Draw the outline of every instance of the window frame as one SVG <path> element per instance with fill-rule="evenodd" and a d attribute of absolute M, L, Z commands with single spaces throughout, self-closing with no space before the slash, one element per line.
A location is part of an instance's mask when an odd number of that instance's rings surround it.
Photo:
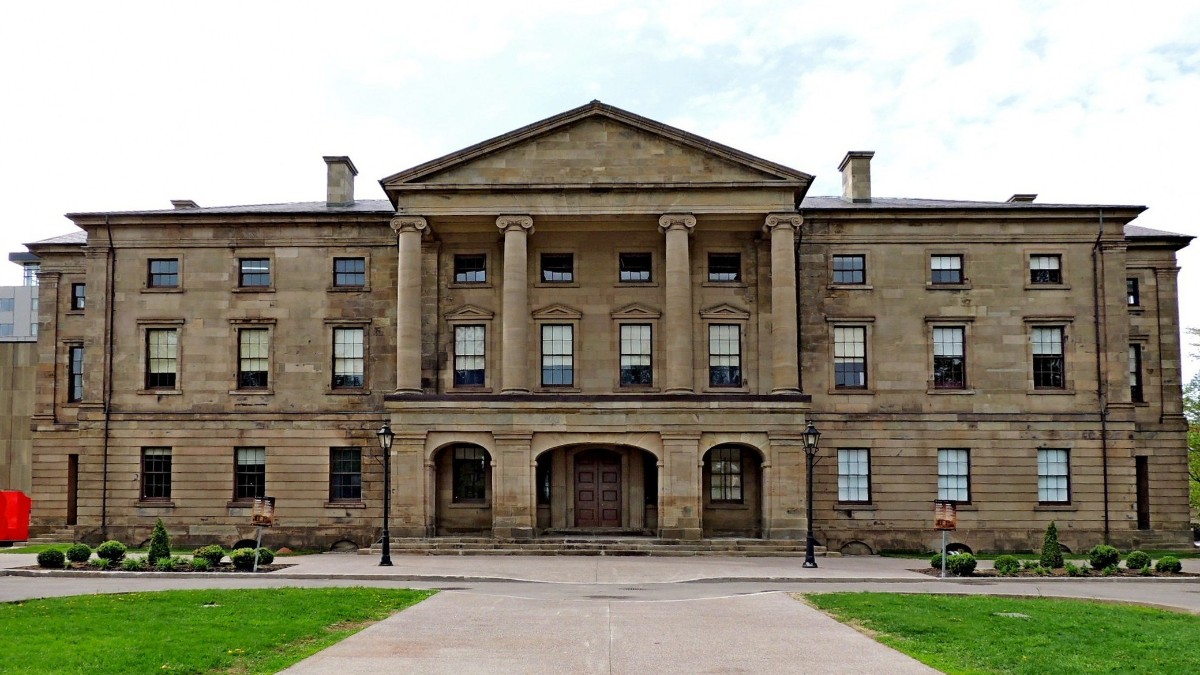
<path fill-rule="evenodd" d="M 575 361 L 574 357 L 576 352 L 575 329 L 575 322 L 552 322 L 548 321 L 539 324 L 539 347 L 540 351 L 539 380 L 541 387 L 558 389 L 575 387 Z M 565 357 L 566 365 L 569 376 L 569 381 L 563 382 L 548 383 L 546 378 L 547 366 L 547 357 Z M 547 345 L 556 342 L 547 340 L 547 329 L 556 329 L 558 328 L 565 329 L 570 338 L 567 343 L 570 347 L 569 352 L 561 353 L 547 353 Z"/>
<path fill-rule="evenodd" d="M 842 504 L 872 504 L 871 455 L 870 449 L 862 447 L 848 447 L 846 448 L 837 448 L 837 474 L 838 488 L 837 503 Z M 847 471 L 849 462 L 845 462 L 843 453 L 861 453 L 866 462 L 857 459 L 853 463 L 853 467 L 865 466 L 865 471 L 854 473 Z M 852 499 L 846 498 L 859 491 L 865 491 L 865 499 Z M 850 479 L 862 479 L 863 485 L 850 485 Z"/>
<path fill-rule="evenodd" d="M 722 389 L 737 389 L 745 387 L 746 375 L 743 365 L 744 359 L 744 347 L 743 326 L 741 322 L 714 321 L 707 324 L 707 353 L 708 387 Z M 716 340 L 721 344 L 729 344 L 729 339 L 713 334 L 720 331 L 716 329 L 731 329 L 735 332 L 736 340 L 736 351 L 726 353 L 713 351 L 713 346 Z M 737 369 L 729 374 L 736 372 L 736 381 L 731 381 L 728 377 L 721 381 L 714 376 L 718 368 Z M 726 364 L 716 363 L 724 358 L 731 361 Z"/>
<path fill-rule="evenodd" d="M 618 323 L 618 383 L 621 388 L 654 387 L 653 328 L 652 323 L 630 323 Z M 644 339 L 640 336 L 635 339 L 640 347 L 644 342 L 644 353 L 626 351 L 627 343 L 632 343 L 634 337 L 626 338 L 626 329 L 645 329 Z M 644 369 L 645 381 L 626 380 L 627 358 L 631 361 L 628 366 L 631 372 L 633 368 Z M 634 359 L 641 361 L 643 356 L 645 363 L 633 363 Z"/>
<path fill-rule="evenodd" d="M 455 253 L 452 258 L 451 283 L 455 285 L 474 286 L 486 285 L 488 281 L 488 258 L 487 253 Z M 480 265 L 479 269 L 465 269 L 465 262 L 479 258 Z M 469 279 L 465 277 L 477 273 L 481 275 L 479 279 Z"/>
<path fill-rule="evenodd" d="M 181 288 L 182 275 L 180 258 L 147 258 L 147 265 L 146 288 L 156 290 L 176 290 Z M 156 263 L 170 264 L 173 271 L 155 271 Z"/>
<path fill-rule="evenodd" d="M 708 251 L 706 257 L 705 282 L 715 284 L 739 284 L 744 283 L 744 278 L 741 251 Z M 714 265 L 715 259 L 726 258 L 737 262 L 733 274 L 733 278 L 719 278 L 724 275 L 728 275 L 729 271 L 717 271 L 723 269 L 727 270 L 730 265 Z"/>
<path fill-rule="evenodd" d="M 830 284 L 837 286 L 850 286 L 859 287 L 867 285 L 867 256 L 862 253 L 839 253 L 831 255 Z M 857 269 L 845 269 L 839 270 L 839 262 L 848 260 L 857 260 L 859 265 Z M 858 274 L 858 281 L 839 279 L 838 274 L 847 272 Z"/>
<path fill-rule="evenodd" d="M 262 446 L 241 446 L 234 448 L 233 495 L 233 502 L 249 502 L 266 495 L 266 448 Z M 241 462 L 242 453 L 261 452 L 261 463 L 253 464 Z M 251 496 L 243 496 L 243 486 L 248 487 L 258 487 Z M 255 482 L 243 481 L 242 478 L 259 478 Z M 242 466 L 259 467 L 252 470 L 241 470 Z M 258 459 L 258 457 L 250 457 L 250 459 Z"/>
<path fill-rule="evenodd" d="M 1141 307 L 1140 298 L 1140 277 L 1127 277 L 1127 305 L 1130 307 Z"/>
<path fill-rule="evenodd" d="M 965 325 L 931 325 L 931 345 L 933 356 L 933 366 L 931 382 L 932 388 L 938 390 L 965 390 L 969 388 L 967 373 L 967 330 Z M 955 344 L 953 341 L 949 343 L 937 341 L 939 333 L 947 331 L 957 331 L 959 352 L 957 355 L 951 354 L 939 354 L 939 345 Z M 955 380 L 939 378 L 939 358 L 944 363 L 957 359 L 958 363 L 959 379 Z M 953 368 L 953 362 L 949 366 Z"/>
<path fill-rule="evenodd" d="M 366 256 L 334 256 L 333 261 L 333 280 L 332 287 L 336 289 L 360 290 L 368 288 L 368 279 L 367 275 L 368 263 Z M 350 263 L 355 262 L 361 264 L 361 271 L 347 271 L 338 269 L 340 263 Z M 361 279 L 355 283 L 350 279 Z"/>
<path fill-rule="evenodd" d="M 1063 255 L 1055 253 L 1033 253 L 1028 255 L 1026 267 L 1028 271 L 1027 283 L 1033 287 L 1060 286 L 1064 285 Z M 1051 267 L 1034 266 L 1045 263 L 1054 263 Z"/>
<path fill-rule="evenodd" d="M 173 455 L 172 448 L 167 446 L 149 446 L 141 448 L 139 502 L 172 502 Z M 165 471 L 161 465 L 157 466 L 152 471 L 151 464 L 148 460 L 149 452 L 165 451 L 165 455 L 156 455 L 165 457 Z M 153 487 L 155 492 L 164 492 L 165 494 L 150 495 Z M 152 475 L 156 480 L 151 480 Z"/>
<path fill-rule="evenodd" d="M 839 323 L 832 324 L 832 333 L 830 337 L 831 353 L 832 381 L 832 389 L 839 391 L 869 391 L 871 380 L 868 369 L 870 364 L 868 347 L 869 333 L 867 325 L 858 323 Z M 861 360 L 861 384 L 852 384 L 838 383 L 842 376 L 839 370 L 839 365 L 853 363 Z M 861 342 L 853 342 L 843 341 L 838 339 L 840 331 L 860 331 L 862 338 Z M 861 344 L 861 356 L 843 353 L 839 356 L 839 345 L 856 345 Z"/>
<path fill-rule="evenodd" d="M 488 472 L 489 454 L 485 448 L 475 445 L 462 444 L 452 446 L 451 451 L 451 498 L 453 504 L 486 504 L 488 500 Z M 463 485 L 460 481 L 467 473 L 471 469 L 472 477 L 471 485 Z M 471 487 L 478 490 L 478 496 L 468 496 L 465 491 L 460 491 L 465 487 Z M 478 462 L 478 473 L 472 470 Z M 465 456 L 469 453 L 477 456 Z"/>
<path fill-rule="evenodd" d="M 145 326 L 144 331 L 144 359 L 143 364 L 144 372 L 143 383 L 145 391 L 165 390 L 172 391 L 179 389 L 179 328 L 171 326 Z M 153 357 L 154 344 L 152 339 L 155 334 L 169 334 L 174 336 L 172 344 L 168 345 L 171 349 L 172 354 L 168 357 Z M 154 367 L 155 360 L 172 363 L 173 368 L 169 371 L 155 372 Z M 152 383 L 152 375 L 170 373 L 170 384 Z"/>
<path fill-rule="evenodd" d="M 240 291 L 268 291 L 274 289 L 274 278 L 273 261 L 270 256 L 252 256 L 242 257 L 238 256 L 237 261 L 237 286 Z M 265 272 L 259 271 L 248 271 L 247 266 L 253 263 L 265 263 Z M 265 283 L 248 283 L 248 277 L 265 277 Z"/>
<path fill-rule="evenodd" d="M 966 285 L 968 281 L 965 272 L 965 255 L 961 253 L 949 253 L 935 252 L 928 255 L 928 285 L 935 287 L 960 287 Z M 938 260 L 957 261 L 957 267 L 934 267 Z M 945 274 L 949 272 L 957 272 L 957 279 L 939 279 L 939 273 Z"/>
<path fill-rule="evenodd" d="M 330 389 L 340 391 L 360 391 L 367 388 L 367 358 L 368 348 L 367 344 L 369 332 L 365 324 L 332 324 L 330 334 L 331 356 L 331 376 L 329 382 Z M 339 348 L 348 343 L 338 342 L 339 333 L 356 331 L 359 337 L 357 355 L 339 355 Z M 339 362 L 358 363 L 358 384 L 339 383 L 339 377 L 351 377 L 355 374 L 351 372 L 345 373 L 339 373 Z"/>
<path fill-rule="evenodd" d="M 362 448 L 353 446 L 345 447 L 330 447 L 329 452 L 329 486 L 328 501 L 332 504 L 359 504 L 363 502 Z M 353 455 L 343 459 L 350 459 L 357 468 L 353 470 L 345 470 L 345 463 L 339 465 L 338 453 Z M 355 494 L 343 494 L 346 489 Z M 345 484 L 347 477 L 349 484 Z"/>
<path fill-rule="evenodd" d="M 1145 403 L 1145 392 L 1143 366 L 1144 352 L 1143 346 L 1139 343 L 1129 343 L 1128 365 L 1130 384 L 1130 398 L 1133 403 Z"/>
<path fill-rule="evenodd" d="M 1037 448 L 1037 497 L 1039 505 L 1050 506 L 1070 505 L 1072 501 L 1072 491 L 1070 449 L 1065 448 Z M 1062 474 L 1046 472 L 1043 470 L 1051 467 L 1051 462 L 1045 457 L 1052 452 L 1061 452 L 1065 461 L 1061 463 L 1065 470 Z M 1065 500 L 1043 500 L 1044 492 L 1049 490 L 1064 491 L 1066 496 Z M 1044 487 L 1044 481 L 1062 478 L 1065 483 L 1065 487 Z M 1055 462 L 1053 466 L 1058 466 L 1059 462 Z"/>
<path fill-rule="evenodd" d="M 1053 391 L 1068 390 L 1068 384 L 1066 366 L 1066 343 L 1067 339 L 1066 326 L 1062 324 L 1035 324 L 1030 326 L 1029 333 L 1029 340 L 1031 352 L 1031 372 L 1033 389 L 1039 391 Z M 1058 331 L 1058 338 L 1057 342 L 1038 341 L 1036 337 L 1040 331 Z M 1046 377 L 1053 377 L 1053 370 L 1049 365 L 1056 359 L 1058 363 L 1058 384 L 1046 384 Z M 1057 343 L 1058 351 L 1057 355 L 1039 353 L 1039 345 L 1048 345 Z"/>
<path fill-rule="evenodd" d="M 626 285 L 651 284 L 655 283 L 655 276 L 653 271 L 654 263 L 654 257 L 652 252 L 644 251 L 626 251 L 617 253 L 617 279 L 619 284 Z M 631 259 L 635 256 L 639 258 L 644 257 L 644 267 L 634 265 Z M 645 278 L 626 278 L 627 271 L 630 276 L 644 273 Z"/>
<path fill-rule="evenodd" d="M 272 329 L 271 325 L 253 324 L 245 324 L 236 326 L 235 339 L 237 364 L 236 369 L 235 389 L 240 392 L 262 392 L 271 390 L 273 377 L 271 376 L 272 358 Z M 243 340 L 243 333 L 260 332 L 265 335 L 266 356 L 247 356 L 242 349 L 246 346 Z M 262 384 L 245 384 L 245 380 L 248 373 L 262 373 L 265 380 Z M 249 370 L 245 368 L 245 362 L 252 360 L 265 360 L 265 370 Z"/>
<path fill-rule="evenodd" d="M 82 401 L 84 396 L 84 361 L 85 355 L 83 343 L 67 343 L 67 380 L 66 399 L 67 403 L 78 403 Z"/>
<path fill-rule="evenodd" d="M 487 323 L 456 323 L 451 326 L 453 346 L 453 364 L 451 379 L 454 388 L 466 388 L 479 389 L 487 386 L 487 357 L 488 353 L 487 344 Z M 470 343 L 478 345 L 478 353 L 463 353 L 459 345 L 466 345 L 466 341 L 460 341 L 460 331 L 475 330 L 479 331 L 478 339 L 472 339 Z M 479 368 L 460 368 L 460 360 L 465 365 L 467 360 L 478 360 Z M 460 378 L 460 373 L 472 373 L 478 372 L 478 382 L 468 381 L 466 377 Z"/>
<path fill-rule="evenodd" d="M 745 504 L 745 448 L 735 445 L 722 444 L 711 448 L 706 455 L 709 471 L 708 504 Z M 732 463 L 736 465 L 736 470 L 717 472 L 717 462 L 728 464 Z M 718 453 L 732 453 L 736 453 L 736 458 L 726 457 L 722 459 L 718 457 Z M 719 482 L 723 484 L 718 485 L 718 475 L 727 479 Z"/>
<path fill-rule="evenodd" d="M 578 283 L 575 272 L 575 256 L 573 252 L 562 252 L 544 251 L 539 253 L 539 270 L 538 283 L 551 285 L 570 284 Z M 547 264 L 556 259 L 560 265 L 557 269 L 551 267 Z M 565 261 L 569 263 L 565 272 L 561 267 L 561 263 Z M 560 274 L 564 278 L 550 278 Z"/>
<path fill-rule="evenodd" d="M 972 504 L 971 450 L 967 448 L 938 448 L 936 460 L 937 464 L 937 501 L 947 501 L 959 504 Z M 952 464 L 956 467 L 961 465 L 965 467 L 965 473 L 943 473 L 943 466 L 947 466 L 952 463 L 943 460 L 943 453 L 963 453 L 964 461 L 955 460 Z M 950 497 L 948 492 L 942 490 L 965 490 L 966 499 L 955 499 Z M 943 479 L 951 479 L 949 478 L 962 479 L 964 487 L 957 486 L 943 485 Z"/>
<path fill-rule="evenodd" d="M 84 311 L 86 306 L 86 283 L 81 283 L 77 282 L 70 285 L 70 298 L 69 311 Z"/>

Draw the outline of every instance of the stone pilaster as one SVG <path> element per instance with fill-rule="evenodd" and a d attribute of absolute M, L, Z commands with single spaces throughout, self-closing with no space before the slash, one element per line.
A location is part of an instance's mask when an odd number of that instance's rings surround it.
<path fill-rule="evenodd" d="M 528 341 L 529 307 L 527 238 L 534 231 L 532 218 L 528 216 L 512 215 L 497 218 L 496 224 L 504 236 L 504 261 L 502 295 L 501 339 L 501 393 L 528 393 L 528 360 L 526 356 L 529 346 Z"/>
<path fill-rule="evenodd" d="M 1172 265 L 1168 267 L 1155 267 L 1155 303 L 1157 318 L 1157 331 L 1159 343 L 1157 347 L 1160 368 L 1161 390 L 1158 395 L 1162 403 L 1162 420 L 1181 423 L 1183 419 L 1182 396 L 1182 353 L 1180 341 L 1179 311 L 1178 304 L 1178 268 Z M 1145 377 L 1145 364 L 1143 364 L 1143 376 Z"/>
<path fill-rule="evenodd" d="M 778 434 L 772 433 L 769 437 L 769 452 L 770 471 L 764 470 L 764 484 L 766 495 L 764 506 L 764 536 L 773 539 L 805 539 L 807 526 L 806 459 L 802 436 L 798 433 Z M 797 429 L 803 429 L 803 420 L 797 420 Z M 837 462 L 835 458 L 822 460 Z M 824 454 L 832 451 L 822 450 Z"/>
<path fill-rule="evenodd" d="M 397 310 L 397 358 L 396 393 L 418 393 L 422 392 L 421 379 L 421 242 L 422 234 L 428 227 L 427 220 L 418 216 L 396 216 L 391 221 L 391 227 L 398 235 Z"/>
<path fill-rule="evenodd" d="M 659 512 L 659 535 L 666 539 L 700 539 L 702 535 L 701 518 L 701 463 L 699 447 L 700 434 L 664 434 L 662 436 L 664 462 L 660 478 L 661 497 Z"/>
<path fill-rule="evenodd" d="M 427 500 L 423 490 L 411 488 L 423 485 L 426 471 L 424 452 L 424 434 L 397 434 L 393 442 L 390 461 L 391 471 L 391 510 L 389 528 L 392 537 L 421 537 L 427 534 Z M 381 480 L 379 486 L 380 501 L 368 503 L 368 513 L 378 513 L 378 517 L 382 517 L 382 495 L 383 485 Z M 382 450 L 376 445 L 371 451 L 378 457 Z"/>
<path fill-rule="evenodd" d="M 693 364 L 693 349 L 694 331 L 692 323 L 692 295 L 691 270 L 688 239 L 697 222 L 695 217 L 689 214 L 666 214 L 659 218 L 659 231 L 666 234 L 664 332 L 665 356 L 664 391 L 671 393 L 693 392 L 694 387 Z"/>
<path fill-rule="evenodd" d="M 531 538 L 534 532 L 535 510 L 530 496 L 533 492 L 533 472 L 530 468 L 532 463 L 530 445 L 532 434 L 495 434 L 496 442 L 493 471 L 493 494 L 492 501 L 493 523 L 493 535 L 499 538 Z"/>
<path fill-rule="evenodd" d="M 771 214 L 766 219 L 764 230 L 769 233 L 771 245 L 771 298 L 772 394 L 799 393 L 799 383 L 796 303 L 797 295 L 797 283 L 795 269 L 795 235 L 804 219 L 795 214 Z"/>

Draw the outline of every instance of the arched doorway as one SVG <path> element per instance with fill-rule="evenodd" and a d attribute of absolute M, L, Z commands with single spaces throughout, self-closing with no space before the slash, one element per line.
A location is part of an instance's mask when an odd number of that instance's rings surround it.
<path fill-rule="evenodd" d="M 702 472 L 703 510 L 703 532 L 705 537 L 733 536 L 762 537 L 762 460 L 757 450 L 746 446 L 731 444 L 722 444 L 714 447 L 704 454 Z"/>
<path fill-rule="evenodd" d="M 595 447 L 574 455 L 573 470 L 575 527 L 587 529 L 614 529 L 623 527 L 623 476 L 621 456 L 614 451 Z"/>
<path fill-rule="evenodd" d="M 659 468 L 657 456 L 641 448 L 616 444 L 578 444 L 559 446 L 542 451 L 535 460 L 535 487 L 536 525 L 539 532 L 554 534 L 602 531 L 607 534 L 652 534 L 658 529 Z"/>
<path fill-rule="evenodd" d="M 444 447 L 437 452 L 434 459 L 435 473 L 435 527 L 437 535 L 488 534 L 492 528 L 492 459 L 487 450 L 480 446 L 472 444 L 455 444 Z"/>

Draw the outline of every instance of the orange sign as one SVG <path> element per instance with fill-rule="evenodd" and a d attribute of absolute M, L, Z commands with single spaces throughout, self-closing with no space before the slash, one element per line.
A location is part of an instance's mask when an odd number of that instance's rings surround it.
<path fill-rule="evenodd" d="M 255 498 L 251 518 L 252 525 L 269 527 L 273 525 L 275 514 L 275 497 L 265 497 L 261 498 Z"/>
<path fill-rule="evenodd" d="M 956 503 L 949 501 L 937 501 L 935 504 L 935 530 L 956 530 L 957 524 L 957 520 Z"/>

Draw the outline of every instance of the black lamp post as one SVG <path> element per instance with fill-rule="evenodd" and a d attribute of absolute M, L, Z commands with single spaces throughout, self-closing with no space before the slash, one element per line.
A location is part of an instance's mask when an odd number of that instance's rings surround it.
<path fill-rule="evenodd" d="M 390 534 L 389 525 L 390 503 L 390 485 L 391 481 L 390 470 L 390 452 L 395 435 L 386 421 L 377 432 L 377 436 L 383 455 L 384 477 L 383 518 L 382 553 L 379 566 L 393 566 L 390 555 Z"/>
<path fill-rule="evenodd" d="M 802 435 L 807 467 L 807 528 L 805 560 L 802 566 L 806 568 L 817 568 L 814 551 L 813 516 L 813 469 L 816 455 L 818 451 L 818 444 L 821 434 L 810 421 Z"/>

